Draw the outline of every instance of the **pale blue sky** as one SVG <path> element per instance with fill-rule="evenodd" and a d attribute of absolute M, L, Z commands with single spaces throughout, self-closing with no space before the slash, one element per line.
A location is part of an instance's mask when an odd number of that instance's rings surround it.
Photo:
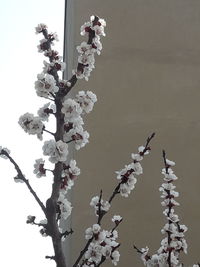
<path fill-rule="evenodd" d="M 47 195 L 52 182 L 45 179 L 38 179 L 32 175 L 34 159 L 40 158 L 42 155 L 41 147 L 42 143 L 34 136 L 28 136 L 18 125 L 18 117 L 26 112 L 37 113 L 38 108 L 47 102 L 36 96 L 34 86 L 34 82 L 38 73 L 42 72 L 42 64 L 44 57 L 37 52 L 37 45 L 41 37 L 35 34 L 34 27 L 41 22 L 46 23 L 51 31 L 56 31 L 59 36 L 60 42 L 56 44 L 56 49 L 62 53 L 63 38 L 64 8 L 64 0 L 28 0 L 17 0 L 19 1 L 9 0 L 5 1 L 1 0 L 0 19 L 0 23 L 1 41 L 0 45 L 1 57 L 0 69 L 1 83 L 1 94 L 0 117 L 1 126 L 0 137 L 0 145 L 8 147 L 11 151 L 13 156 L 19 164 L 26 176 L 32 183 L 44 200 Z M 37 205 L 28 191 L 24 184 L 17 184 L 13 182 L 15 171 L 8 161 L 0 159 L 0 170 L 1 174 L 0 187 L 1 218 L 0 222 L 1 250 L 1 266 L 18 266 L 22 267 L 27 266 L 31 267 L 40 266 L 55 267 L 55 263 L 45 259 L 45 255 L 53 255 L 50 238 L 42 238 L 39 232 L 39 228 L 26 224 L 26 219 L 27 215 L 38 215 L 38 220 L 43 219 Z"/>

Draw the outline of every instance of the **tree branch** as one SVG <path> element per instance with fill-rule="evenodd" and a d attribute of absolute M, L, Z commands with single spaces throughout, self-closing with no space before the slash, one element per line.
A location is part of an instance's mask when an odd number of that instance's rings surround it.
<path fill-rule="evenodd" d="M 18 174 L 18 178 L 16 179 L 19 179 L 23 181 L 27 186 L 29 190 L 41 208 L 45 215 L 46 215 L 46 209 L 44 205 L 37 195 L 36 192 L 35 192 L 30 184 L 28 179 L 26 179 L 17 163 L 15 161 L 5 150 L 1 150 L 0 154 L 5 155 L 10 161 L 14 166 Z"/>

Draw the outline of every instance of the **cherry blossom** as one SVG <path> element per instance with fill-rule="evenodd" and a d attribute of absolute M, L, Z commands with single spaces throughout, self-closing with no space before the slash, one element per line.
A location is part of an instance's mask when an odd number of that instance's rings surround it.
<path fill-rule="evenodd" d="M 37 34 L 42 32 L 42 31 L 47 29 L 48 28 L 46 24 L 42 23 L 41 23 L 36 26 L 38 27 L 35 27 L 36 33 Z"/>
<path fill-rule="evenodd" d="M 85 92 L 83 91 L 79 91 L 77 95 L 76 96 L 76 100 L 80 105 L 83 111 L 83 112 L 88 113 L 92 111 L 94 104 L 97 100 L 97 98 L 95 94 L 90 91 Z"/>
<path fill-rule="evenodd" d="M 29 134 L 34 135 L 36 134 L 39 139 L 42 139 L 42 134 L 44 126 L 43 122 L 41 121 L 40 117 L 35 117 L 33 114 L 29 113 L 25 113 L 24 115 L 20 116 L 19 121 L 18 120 L 19 125 L 23 128 L 25 132 Z"/>
<path fill-rule="evenodd" d="M 77 118 L 82 113 L 82 109 L 79 103 L 78 103 L 74 100 L 69 98 L 64 101 L 62 109 L 61 110 L 63 114 L 64 112 L 65 117 L 65 121 L 72 122 L 73 122 L 73 120 Z"/>
<path fill-rule="evenodd" d="M 65 195 L 61 190 L 59 196 L 58 200 L 59 210 L 61 218 L 65 219 L 65 220 L 70 216 L 72 209 L 71 203 L 68 201 Z"/>
<path fill-rule="evenodd" d="M 41 120 L 44 121 L 48 121 L 49 119 L 50 114 L 55 114 L 56 110 L 56 106 L 52 104 L 50 103 L 51 102 L 47 103 L 42 107 L 39 109 L 37 113 Z"/>
<path fill-rule="evenodd" d="M 50 95 L 50 97 L 56 93 L 57 93 L 59 89 L 57 85 L 56 87 L 56 82 L 53 76 L 47 73 L 40 73 L 42 74 L 38 74 L 37 77 L 38 80 L 35 82 L 35 86 L 36 92 L 38 96 L 48 98 Z"/>
<path fill-rule="evenodd" d="M 44 169 L 44 163 L 45 161 L 41 158 L 36 160 L 34 165 L 34 169 L 33 173 L 36 174 L 36 177 L 41 178 L 42 176 L 46 176 L 46 169 Z"/>
<path fill-rule="evenodd" d="M 140 152 L 136 154 L 132 153 L 131 156 L 133 160 L 133 162 L 127 165 L 125 165 L 125 167 L 119 171 L 116 171 L 117 177 L 117 178 L 120 182 L 120 186 L 119 189 L 121 196 L 126 197 L 128 197 L 131 192 L 135 187 L 137 180 L 136 176 L 140 175 L 144 172 L 143 171 L 142 167 L 139 161 L 143 160 L 143 156 L 149 154 L 149 149 L 147 149 L 143 146 L 141 146 L 138 148 L 138 152 Z"/>
<path fill-rule="evenodd" d="M 56 142 L 56 141 L 52 139 L 48 141 L 46 141 L 44 142 L 43 149 L 43 154 L 47 156 L 49 156 L 49 161 L 53 163 L 55 163 L 60 162 L 58 161 L 65 162 L 67 160 L 68 150 L 68 145 L 61 140 L 60 140 Z"/>

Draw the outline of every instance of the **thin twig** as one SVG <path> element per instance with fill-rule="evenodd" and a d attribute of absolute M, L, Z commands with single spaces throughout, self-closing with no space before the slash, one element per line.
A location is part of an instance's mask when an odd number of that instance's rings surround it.
<path fill-rule="evenodd" d="M 80 253 L 80 254 L 73 266 L 73 267 L 77 267 L 80 261 L 87 250 L 91 242 L 93 241 L 94 237 L 90 238 L 92 239 L 89 239 L 84 248 Z"/>
<path fill-rule="evenodd" d="M 5 150 L 1 150 L 1 154 L 6 156 L 14 166 L 18 174 L 18 179 L 22 180 L 27 186 L 31 193 L 35 199 L 37 203 L 38 203 L 45 215 L 46 215 L 46 209 L 44 205 L 37 195 L 36 192 L 35 192 L 30 184 L 28 179 L 26 179 L 17 163 L 15 161 Z"/>
<path fill-rule="evenodd" d="M 56 135 L 52 132 L 50 131 L 49 131 L 44 128 L 43 131 L 44 131 L 54 136 Z"/>

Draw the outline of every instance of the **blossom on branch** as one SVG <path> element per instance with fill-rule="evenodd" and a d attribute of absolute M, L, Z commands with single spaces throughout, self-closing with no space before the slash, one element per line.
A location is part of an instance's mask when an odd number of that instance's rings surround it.
<path fill-rule="evenodd" d="M 179 193 L 174 190 L 176 187 L 172 184 L 174 180 L 178 179 L 174 173 L 171 167 L 175 166 L 175 162 L 166 159 L 165 151 L 163 151 L 163 157 L 165 166 L 162 170 L 162 174 L 164 175 L 164 182 L 159 189 L 161 193 L 161 198 L 165 199 L 161 203 L 161 205 L 166 207 L 163 213 L 167 220 L 167 222 L 162 229 L 161 233 L 167 236 L 161 240 L 161 246 L 155 254 L 151 256 L 148 253 L 148 248 L 139 250 L 135 247 L 137 251 L 141 254 L 141 258 L 145 266 L 165 266 L 169 266 L 173 267 L 182 266 L 179 261 L 180 253 L 182 251 L 187 254 L 187 243 L 184 237 L 185 232 L 187 231 L 187 226 L 180 224 L 179 216 L 175 214 L 174 207 L 180 204 L 174 199 L 179 196 Z"/>
<path fill-rule="evenodd" d="M 53 76 L 47 73 L 42 73 L 37 75 L 38 80 L 35 82 L 35 86 L 36 92 L 38 96 L 48 98 L 50 95 L 50 97 L 56 93 L 57 93 L 59 89 L 57 85 L 56 87 L 56 82 Z"/>
<path fill-rule="evenodd" d="M 65 121 L 69 122 L 73 122 L 78 117 L 79 117 L 82 112 L 82 109 L 79 103 L 72 99 L 69 98 L 64 101 L 63 106 L 61 110 L 64 115 L 65 115 L 64 120 L 65 118 Z"/>
<path fill-rule="evenodd" d="M 42 31 L 47 29 L 48 28 L 46 24 L 42 23 L 41 23 L 36 26 L 38 27 L 35 27 L 36 33 L 37 34 L 42 32 Z"/>
<path fill-rule="evenodd" d="M 128 197 L 131 192 L 135 187 L 137 180 L 136 176 L 140 175 L 144 172 L 143 171 L 142 167 L 139 161 L 143 160 L 143 156 L 149 154 L 149 152 L 150 148 L 147 149 L 146 147 L 142 146 L 141 145 L 138 149 L 138 153 L 136 154 L 132 153 L 131 156 L 133 160 L 133 162 L 127 165 L 124 166 L 126 167 L 120 170 L 121 171 L 116 171 L 117 177 L 117 178 L 120 182 L 119 191 L 122 197 Z"/>
<path fill-rule="evenodd" d="M 103 199 L 98 196 L 96 196 L 92 198 L 90 204 L 90 206 L 94 207 L 95 211 L 95 213 L 98 217 L 99 215 L 99 210 L 105 212 L 107 212 L 109 209 L 111 205 L 110 204 L 108 201 L 104 201 Z"/>
<path fill-rule="evenodd" d="M 44 163 L 45 161 L 41 158 L 36 160 L 34 165 L 34 169 L 33 173 L 36 174 L 36 177 L 41 178 L 42 176 L 46 176 L 46 169 L 44 167 Z"/>
<path fill-rule="evenodd" d="M 94 16 L 90 16 L 90 21 L 85 23 L 81 26 L 80 33 L 83 36 L 87 34 L 88 36 L 88 42 L 82 42 L 79 47 L 77 45 L 77 50 L 79 54 L 78 59 L 78 66 L 76 70 L 73 70 L 73 74 L 79 79 L 85 78 L 87 81 L 89 77 L 91 72 L 95 67 L 94 66 L 95 60 L 94 55 L 95 53 L 100 54 L 102 49 L 102 45 L 100 41 L 100 36 L 105 36 L 104 29 L 106 25 L 106 24 L 105 20 L 98 18 L 100 17 Z"/>
<path fill-rule="evenodd" d="M 68 150 L 68 145 L 61 140 L 60 140 L 56 142 L 56 141 L 52 139 L 48 141 L 45 141 L 43 147 L 43 154 L 47 156 L 49 156 L 49 160 L 51 163 L 55 163 L 60 162 L 58 161 L 65 162 L 67 160 Z"/>
<path fill-rule="evenodd" d="M 66 190 L 71 189 L 71 188 L 74 184 L 74 180 L 78 178 L 76 177 L 80 175 L 80 169 L 77 167 L 76 162 L 75 160 L 70 160 L 69 164 L 67 164 L 63 163 L 63 170 L 61 174 L 62 179 L 61 188 L 62 189 Z"/>
<path fill-rule="evenodd" d="M 50 101 L 48 104 L 47 102 L 44 106 L 39 109 L 37 113 L 38 113 L 38 115 L 42 121 L 48 121 L 50 114 L 55 114 L 56 110 L 56 106 L 51 104 L 50 106 Z"/>
<path fill-rule="evenodd" d="M 44 127 L 44 125 L 40 118 L 41 117 L 35 117 L 33 114 L 29 113 L 25 113 L 24 115 L 20 116 L 19 121 L 18 120 L 19 125 L 23 128 L 25 132 L 29 134 L 34 135 L 36 134 L 39 139 L 41 140 L 42 138 L 42 134 Z"/>
<path fill-rule="evenodd" d="M 75 144 L 75 148 L 78 150 L 86 145 L 89 141 L 89 133 L 83 129 L 84 128 L 80 125 L 73 128 L 67 132 L 65 132 L 63 138 L 65 142 L 67 142 L 71 140 L 74 140 Z"/>
<path fill-rule="evenodd" d="M 87 250 L 85 254 L 83 262 L 85 267 L 88 266 L 98 266 L 105 261 L 105 260 L 110 258 L 113 264 L 116 265 L 119 260 L 120 255 L 118 251 L 116 250 L 119 246 L 120 244 L 116 242 L 117 237 L 118 239 L 118 234 L 116 230 L 106 231 L 108 230 L 101 230 L 101 226 L 99 224 L 95 224 L 91 227 L 85 230 L 85 239 L 91 241 Z"/>
<path fill-rule="evenodd" d="M 62 191 L 60 191 L 59 198 L 58 197 L 59 212 L 60 218 L 62 218 L 66 220 L 70 215 L 72 210 L 72 208 L 71 204 L 67 199 L 65 195 Z"/>
<path fill-rule="evenodd" d="M 97 102 L 97 98 L 95 94 L 90 91 L 85 92 L 83 91 L 79 91 L 77 95 L 76 96 L 76 100 L 80 105 L 83 111 L 83 112 L 88 113 L 92 111 L 93 107 L 95 102 Z"/>

